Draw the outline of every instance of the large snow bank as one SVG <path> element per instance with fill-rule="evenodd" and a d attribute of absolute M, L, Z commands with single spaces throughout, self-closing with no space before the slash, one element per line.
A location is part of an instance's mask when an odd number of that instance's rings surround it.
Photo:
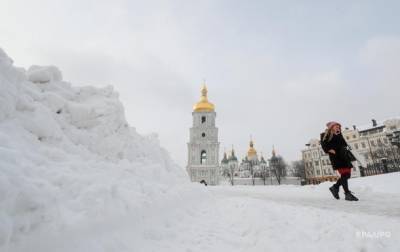
<path fill-rule="evenodd" d="M 43 243 L 49 233 L 62 235 L 64 230 L 80 230 L 91 223 L 103 223 L 107 226 L 117 219 L 123 219 L 125 215 L 131 218 L 142 216 L 145 210 L 169 197 L 178 198 L 187 197 L 181 192 L 190 190 L 184 170 L 173 163 L 165 150 L 161 148 L 155 135 L 141 136 L 125 120 L 123 107 L 112 87 L 99 88 L 89 87 L 74 87 L 69 83 L 62 80 L 61 72 L 55 67 L 31 67 L 28 71 L 13 66 L 13 62 L 0 48 L 0 249 L 11 250 L 27 248 L 31 251 L 36 251 L 28 241 L 35 237 L 36 242 Z"/>

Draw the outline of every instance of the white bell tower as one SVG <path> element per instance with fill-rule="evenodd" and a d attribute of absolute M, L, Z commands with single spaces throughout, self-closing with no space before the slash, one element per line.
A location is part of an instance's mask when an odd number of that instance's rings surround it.
<path fill-rule="evenodd" d="M 190 141 L 188 144 L 188 161 L 187 170 L 192 182 L 205 182 L 209 185 L 217 185 L 219 182 L 220 171 L 219 173 L 219 152 L 218 129 L 215 125 L 216 114 L 214 105 L 208 101 L 207 94 L 207 89 L 204 84 L 201 90 L 201 98 L 199 102 L 194 105 L 192 114 L 193 118 L 193 125 L 190 129 Z"/>

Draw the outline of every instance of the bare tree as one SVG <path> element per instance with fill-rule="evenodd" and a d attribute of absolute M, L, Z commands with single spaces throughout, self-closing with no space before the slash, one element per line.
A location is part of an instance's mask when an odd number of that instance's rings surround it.
<path fill-rule="evenodd" d="M 303 179 L 305 179 L 305 165 L 303 160 L 299 160 L 297 161 L 293 161 L 292 164 L 294 171 L 294 176 L 299 177 Z"/>
<path fill-rule="evenodd" d="M 269 174 L 269 173 L 267 164 L 266 164 L 264 160 L 264 164 L 262 161 L 260 166 L 261 170 L 261 177 L 263 181 L 264 185 L 266 185 L 266 181 L 267 177 L 271 176 Z"/>
<path fill-rule="evenodd" d="M 379 164 L 381 164 L 385 166 L 389 166 L 390 167 L 385 167 L 385 169 L 390 168 L 391 170 L 395 170 L 399 167 L 399 163 L 397 147 L 396 146 L 388 145 L 384 145 L 382 144 L 375 148 L 371 151 L 372 158 L 373 158 L 379 162 Z"/>
<path fill-rule="evenodd" d="M 286 169 L 287 165 L 283 158 L 280 156 L 273 156 L 270 161 L 271 163 L 271 170 L 272 172 L 275 176 L 279 185 L 281 184 L 281 179 L 286 176 Z"/>

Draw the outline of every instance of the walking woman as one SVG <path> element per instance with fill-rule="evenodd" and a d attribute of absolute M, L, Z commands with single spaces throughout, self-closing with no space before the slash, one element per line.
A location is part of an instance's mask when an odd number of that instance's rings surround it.
<path fill-rule="evenodd" d="M 321 134 L 321 145 L 325 153 L 328 153 L 333 169 L 339 171 L 340 177 L 337 181 L 333 186 L 329 188 L 333 196 L 337 199 L 339 199 L 339 189 L 342 185 L 345 195 L 345 200 L 352 201 L 359 201 L 351 192 L 348 187 L 348 180 L 351 175 L 351 170 L 353 166 L 351 162 L 355 160 L 351 153 L 348 149 L 348 145 L 342 135 L 341 129 L 341 125 L 337 122 L 330 122 L 326 124 L 327 128 L 325 133 Z"/>

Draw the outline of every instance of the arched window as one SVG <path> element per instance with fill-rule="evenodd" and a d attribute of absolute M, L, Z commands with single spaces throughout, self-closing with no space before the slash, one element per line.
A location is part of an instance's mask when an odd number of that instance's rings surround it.
<path fill-rule="evenodd" d="M 207 155 L 205 150 L 202 150 L 201 153 L 201 157 L 200 162 L 201 164 L 205 164 L 206 163 Z"/>

